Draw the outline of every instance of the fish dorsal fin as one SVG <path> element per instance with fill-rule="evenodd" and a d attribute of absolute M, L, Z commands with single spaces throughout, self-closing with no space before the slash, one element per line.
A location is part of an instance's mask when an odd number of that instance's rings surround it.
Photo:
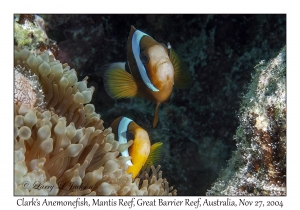
<path fill-rule="evenodd" d="M 120 68 L 116 66 L 111 66 L 113 67 L 105 71 L 104 78 L 104 84 L 106 91 L 111 98 L 119 99 L 120 98 L 127 98 L 136 96 L 138 92 L 137 84 L 136 83 L 133 76 L 124 69 Z"/>
<path fill-rule="evenodd" d="M 153 165 L 153 166 L 157 165 L 159 161 L 161 158 L 163 150 L 163 144 L 162 142 L 158 142 L 151 145 L 150 152 L 150 153 L 144 165 L 144 167 L 148 167 Z"/>
<path fill-rule="evenodd" d="M 155 92 L 157 92 L 159 91 L 152 83 L 147 73 L 144 65 L 142 61 L 141 62 L 140 53 L 141 49 L 140 48 L 140 43 L 143 36 L 147 36 L 151 38 L 148 34 L 145 33 L 138 30 L 134 30 L 134 29 L 133 25 L 131 29 L 131 33 L 133 33 L 131 37 L 131 45 L 132 51 L 137 68 L 144 83 L 149 89 Z"/>
<path fill-rule="evenodd" d="M 169 56 L 171 61 L 173 65 L 174 71 L 174 86 L 180 89 L 182 89 L 189 88 L 191 84 L 191 79 L 190 75 L 188 71 L 179 57 L 175 51 L 171 48 L 169 50 Z"/>

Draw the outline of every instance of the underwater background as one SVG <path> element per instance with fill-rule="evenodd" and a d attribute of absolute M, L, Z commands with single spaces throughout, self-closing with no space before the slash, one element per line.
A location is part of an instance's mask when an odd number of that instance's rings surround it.
<path fill-rule="evenodd" d="M 66 15 L 60 14 L 51 15 L 47 14 L 38 14 L 44 19 L 46 31 L 49 38 L 56 41 L 59 49 L 57 57 L 62 63 L 66 63 L 77 70 L 79 81 L 89 75 L 88 86 L 95 86 L 95 91 L 91 103 L 95 105 L 96 112 L 100 114 L 105 127 L 109 127 L 112 121 L 119 116 L 125 116 L 132 119 L 147 131 L 152 143 L 160 141 L 164 143 L 164 149 L 163 156 L 160 162 L 164 176 L 172 186 L 176 187 L 178 195 L 204 195 L 218 176 L 222 169 L 226 168 L 228 160 L 236 148 L 236 143 L 233 138 L 239 124 L 237 113 L 240 107 L 241 99 L 247 88 L 255 71 L 253 67 L 262 60 L 268 60 L 276 56 L 279 51 L 286 43 L 286 14 L 246 14 L 219 14 L 213 15 L 203 14 L 121 14 L 70 14 Z M 143 98 L 138 98 L 114 100 L 109 97 L 104 88 L 102 78 L 99 71 L 104 64 L 121 61 L 126 61 L 126 45 L 131 25 L 149 35 L 159 42 L 166 44 L 169 42 L 188 68 L 192 78 L 192 84 L 190 88 L 185 90 L 174 89 L 169 104 L 163 104 L 159 110 L 159 121 L 155 129 L 152 126 L 155 104 Z"/>

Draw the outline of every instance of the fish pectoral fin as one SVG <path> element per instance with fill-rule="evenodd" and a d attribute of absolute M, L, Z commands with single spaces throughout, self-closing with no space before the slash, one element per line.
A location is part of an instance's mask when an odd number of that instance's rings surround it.
<path fill-rule="evenodd" d="M 157 142 L 152 145 L 151 144 L 150 153 L 144 165 L 144 167 L 156 166 L 161 158 L 163 151 L 163 143 L 161 142 Z"/>
<path fill-rule="evenodd" d="M 177 88 L 182 89 L 189 88 L 191 84 L 191 77 L 188 71 L 188 70 L 183 63 L 175 51 L 174 51 L 172 47 L 169 51 L 169 56 L 174 68 L 174 86 Z"/>
<path fill-rule="evenodd" d="M 137 84 L 136 83 L 133 76 L 126 71 L 120 68 L 116 67 L 117 68 L 112 68 L 107 70 L 104 75 L 104 84 L 106 91 L 111 98 L 119 99 L 120 98 L 127 98 L 136 96 L 138 92 Z"/>
<path fill-rule="evenodd" d="M 157 124 L 159 119 L 158 114 L 158 110 L 160 103 L 157 103 L 155 110 L 153 122 L 153 128 L 155 128 Z"/>
<path fill-rule="evenodd" d="M 125 71 L 125 66 L 126 62 L 115 62 L 111 63 L 107 63 L 101 66 L 99 70 L 97 70 L 95 74 L 103 78 L 106 71 L 110 70 L 111 69 L 124 69 Z"/>

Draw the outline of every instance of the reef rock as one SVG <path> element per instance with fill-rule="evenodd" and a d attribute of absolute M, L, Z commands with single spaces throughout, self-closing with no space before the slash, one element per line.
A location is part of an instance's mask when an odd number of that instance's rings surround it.
<path fill-rule="evenodd" d="M 222 171 L 218 179 L 206 193 L 207 196 L 218 195 L 228 196 L 233 195 L 286 195 L 286 47 L 284 47 L 275 58 L 268 62 L 262 61 L 255 67 L 256 72 L 252 77 L 252 83 L 250 84 L 248 93 L 244 95 L 239 113 L 240 126 L 238 127 L 234 138 L 236 142 L 237 149 L 228 163 L 228 167 Z"/>

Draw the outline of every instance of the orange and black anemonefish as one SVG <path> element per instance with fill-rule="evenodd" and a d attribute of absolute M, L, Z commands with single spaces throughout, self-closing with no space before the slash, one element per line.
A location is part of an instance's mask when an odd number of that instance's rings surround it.
<path fill-rule="evenodd" d="M 147 34 L 131 26 L 130 34 L 127 43 L 127 62 L 118 62 L 106 65 L 105 64 L 104 83 L 105 88 L 109 96 L 115 99 L 133 97 L 144 97 L 149 100 L 156 103 L 155 113 L 154 114 L 153 127 L 156 127 L 158 120 L 158 109 L 160 104 L 169 102 L 173 87 L 174 86 L 181 89 L 189 87 L 190 83 L 190 75 L 173 49 L 169 46 L 167 47 L 163 44 L 159 43 Z"/>
<path fill-rule="evenodd" d="M 132 120 L 126 117 L 121 116 L 116 119 L 112 122 L 111 127 L 117 141 L 121 144 L 126 144 L 128 141 L 133 140 L 133 144 L 126 150 L 121 152 L 121 155 L 126 157 L 131 156 L 131 159 L 126 162 L 128 166 L 127 173 L 132 173 L 132 177 L 135 178 L 143 167 L 145 167 L 157 164 L 161 156 L 162 152 L 162 148 L 163 142 L 158 142 L 151 145 L 149 137 L 147 131 L 146 131 Z"/>

